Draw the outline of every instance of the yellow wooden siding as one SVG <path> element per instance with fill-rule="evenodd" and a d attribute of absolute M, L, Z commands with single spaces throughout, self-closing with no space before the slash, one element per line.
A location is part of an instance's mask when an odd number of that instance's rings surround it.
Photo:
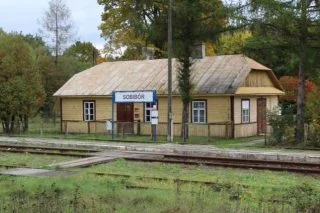
<path fill-rule="evenodd" d="M 231 120 L 230 97 L 208 97 L 206 98 L 207 102 L 207 116 L 208 120 L 207 121 L 208 123 L 221 122 L 229 121 Z M 205 99 L 204 96 L 203 99 Z"/>
<path fill-rule="evenodd" d="M 95 104 L 96 110 L 96 120 L 102 120 L 111 119 L 112 115 L 112 105 L 111 98 L 64 98 L 62 102 L 62 116 L 63 120 L 69 120 L 82 121 L 83 119 L 83 101 L 95 101 L 96 105 Z"/>
<path fill-rule="evenodd" d="M 112 103 L 111 98 L 95 98 L 97 99 L 92 99 L 96 101 L 96 120 L 102 120 L 111 119 L 112 115 L 111 116 L 112 107 Z"/>
<path fill-rule="evenodd" d="M 242 107 L 241 104 L 241 100 L 245 99 L 249 99 L 250 101 L 250 123 L 253 122 L 257 122 L 257 98 L 255 97 L 235 97 L 234 100 L 234 120 L 235 124 L 240 124 L 241 122 L 241 116 L 242 112 L 241 111 Z"/>
<path fill-rule="evenodd" d="M 266 102 L 267 100 L 266 106 L 267 104 L 267 110 L 271 110 L 275 108 L 277 106 L 278 106 L 279 101 L 278 100 L 278 96 L 268 96 Z"/>
<path fill-rule="evenodd" d="M 252 70 L 247 77 L 245 81 L 241 86 L 246 87 L 274 87 L 274 85 L 267 72 L 265 71 L 260 71 Z"/>
<path fill-rule="evenodd" d="M 194 100 L 203 100 L 207 101 L 207 122 L 209 123 L 220 122 L 230 121 L 231 120 L 230 105 L 230 97 L 222 97 L 216 96 L 218 97 L 194 97 Z M 182 119 L 182 103 L 180 99 L 180 97 L 173 97 L 172 106 L 174 117 L 174 122 L 177 123 L 181 123 Z M 167 122 L 167 98 L 165 97 L 160 97 L 159 100 L 159 107 L 158 105 L 159 113 L 159 122 Z M 189 114 L 189 120 L 191 123 L 191 105 L 190 103 Z"/>
<path fill-rule="evenodd" d="M 65 98 L 63 99 L 62 100 L 62 119 L 65 120 L 72 120 L 79 121 L 83 120 L 83 99 L 79 98 Z"/>
<path fill-rule="evenodd" d="M 173 97 L 172 100 L 172 109 L 174 118 L 173 116 L 173 122 L 181 122 L 182 120 L 182 103 L 180 99 L 180 97 Z M 167 122 L 167 111 L 168 107 L 167 97 L 159 97 L 158 100 L 159 119 L 159 122 Z"/>
<path fill-rule="evenodd" d="M 257 123 L 250 123 L 252 124 L 247 124 L 235 125 L 234 129 L 235 133 L 234 134 L 235 138 L 243 137 L 247 137 L 257 135 Z"/>
<path fill-rule="evenodd" d="M 67 121 L 69 122 L 63 122 L 62 125 L 62 129 L 63 133 L 88 133 L 88 122 L 81 121 L 79 122 L 73 122 Z"/>
<path fill-rule="evenodd" d="M 136 103 L 138 104 L 134 104 L 134 120 L 136 121 L 141 120 L 139 121 L 144 121 L 144 104 L 140 103 Z"/>

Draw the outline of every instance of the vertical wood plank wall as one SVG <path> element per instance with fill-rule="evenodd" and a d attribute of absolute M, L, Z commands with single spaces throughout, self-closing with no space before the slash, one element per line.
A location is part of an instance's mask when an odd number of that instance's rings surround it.
<path fill-rule="evenodd" d="M 62 105 L 62 115 L 63 119 L 62 124 L 62 128 L 63 132 L 74 133 L 88 133 L 89 129 L 91 133 L 106 133 L 105 121 L 112 118 L 112 102 L 110 97 L 90 97 L 88 98 L 63 98 Z M 257 135 L 257 116 L 257 97 L 251 96 L 253 97 L 234 97 L 234 104 L 235 137 L 242 137 Z M 193 99 L 198 100 L 207 100 L 207 123 L 231 122 L 231 105 L 229 96 L 200 96 Z M 211 136 L 226 137 L 226 132 L 231 131 L 227 125 L 211 124 L 209 130 L 207 125 L 195 124 L 190 124 L 190 135 L 199 136 L 208 136 L 209 132 Z M 167 117 L 167 97 L 158 97 L 159 122 L 158 131 L 159 135 L 165 135 L 167 131 L 166 127 Z M 180 135 L 182 116 L 182 104 L 179 97 L 173 97 L 174 127 L 174 135 Z M 87 122 L 83 121 L 83 100 L 96 100 L 96 120 L 99 122 Z M 144 123 L 144 108 L 143 104 L 134 104 L 134 120 L 142 122 L 141 123 L 140 133 L 147 135 L 151 133 L 150 123 Z M 241 124 L 241 98 L 250 99 L 250 124 Z M 267 109 L 269 110 L 278 104 L 278 96 L 267 96 Z M 191 105 L 189 121 L 191 122 Z M 135 132 L 137 132 L 137 126 L 135 126 Z M 116 109 L 114 115 L 116 119 Z M 67 124 L 63 121 L 68 121 Z"/>

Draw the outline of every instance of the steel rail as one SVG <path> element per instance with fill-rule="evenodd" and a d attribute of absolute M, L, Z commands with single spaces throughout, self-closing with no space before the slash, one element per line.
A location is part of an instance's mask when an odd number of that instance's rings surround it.
<path fill-rule="evenodd" d="M 313 174 L 320 174 L 320 164 L 303 162 L 299 163 L 300 162 L 279 161 L 263 160 L 239 159 L 233 158 L 209 157 L 198 156 L 194 156 L 171 154 L 157 154 L 160 156 L 156 158 L 150 154 L 150 156 L 146 155 L 142 157 L 132 156 L 123 157 L 123 159 L 131 161 L 157 162 L 164 163 L 182 164 L 191 165 L 202 165 L 218 167 L 226 167 L 246 169 L 266 170 L 279 171 L 285 171 L 298 173 Z M 68 148 L 39 147 L 33 146 L 2 145 L 1 145 L 0 146 L 0 151 L 7 152 L 25 153 L 51 155 L 58 155 L 78 157 L 89 157 L 96 156 L 94 153 L 99 151 L 95 150 L 91 150 Z M 107 153 L 104 154 L 107 156 Z"/>

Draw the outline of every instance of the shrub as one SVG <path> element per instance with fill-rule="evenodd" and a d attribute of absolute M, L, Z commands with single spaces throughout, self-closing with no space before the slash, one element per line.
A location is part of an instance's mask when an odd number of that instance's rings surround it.
<path fill-rule="evenodd" d="M 320 89 L 317 89 L 311 93 L 307 96 L 306 107 L 306 111 L 307 119 L 309 122 L 309 129 L 308 133 L 307 144 L 317 147 L 320 147 L 320 108 L 319 110 L 320 102 L 320 98 L 319 100 L 320 93 Z"/>
<path fill-rule="evenodd" d="M 276 107 L 268 112 L 267 115 L 269 125 L 272 127 L 272 131 L 271 136 L 273 140 L 271 141 L 275 141 L 277 143 L 283 143 L 284 139 L 288 143 L 290 143 L 294 141 L 294 132 L 295 134 L 294 127 L 294 115 L 290 109 L 287 109 L 281 113 L 280 114 L 281 111 L 279 107 Z"/>

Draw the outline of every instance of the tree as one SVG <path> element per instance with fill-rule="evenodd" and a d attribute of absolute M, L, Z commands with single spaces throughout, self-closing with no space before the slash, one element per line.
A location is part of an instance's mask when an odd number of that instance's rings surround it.
<path fill-rule="evenodd" d="M 247 41 L 252 37 L 252 33 L 250 31 L 246 30 L 239 30 L 241 31 L 229 32 L 225 33 L 220 36 L 218 42 L 218 50 L 219 54 L 225 55 L 230 54 L 243 54 L 244 52 L 244 48 Z"/>
<path fill-rule="evenodd" d="M 179 62 L 179 67 L 177 75 L 179 90 L 183 106 L 182 115 L 182 131 L 181 133 L 185 143 L 188 137 L 189 108 L 192 97 L 192 90 L 193 86 L 191 80 L 193 59 L 195 46 L 200 43 L 210 40 L 213 40 L 224 27 L 224 9 L 222 4 L 220 1 L 212 0 L 202 0 L 198 1 L 188 0 L 175 1 L 173 13 L 174 21 L 173 27 L 174 49 L 174 54 L 177 58 Z"/>
<path fill-rule="evenodd" d="M 95 48 L 91 42 L 85 42 L 77 41 L 67 49 L 65 50 L 64 55 L 65 56 L 71 57 L 78 61 L 79 62 L 84 63 L 87 67 L 94 66 L 96 63 L 96 59 L 101 56 L 100 55 L 99 50 Z"/>
<path fill-rule="evenodd" d="M 155 58 L 160 58 L 166 53 L 164 52 L 167 36 L 167 27 L 166 23 L 167 13 L 167 0 L 125 0 L 127 1 L 119 0 L 98 0 L 99 4 L 104 6 L 104 12 L 102 15 L 102 23 L 99 28 L 102 32 L 102 36 L 109 42 L 105 45 L 105 49 L 107 56 L 114 55 L 122 55 L 123 47 L 127 47 L 128 49 L 126 59 L 130 56 L 137 58 L 142 58 L 142 48 L 144 47 L 151 46 L 155 48 Z"/>
<path fill-rule="evenodd" d="M 304 84 L 305 86 L 306 73 L 313 73 L 318 65 L 315 62 L 319 60 L 320 39 L 320 25 L 319 12 L 320 8 L 319 1 L 315 0 L 296 0 L 290 1 L 280 0 L 265 0 L 255 1 L 251 0 L 250 16 L 246 16 L 249 20 L 253 27 L 253 39 L 248 44 L 248 49 L 254 49 L 259 56 L 264 51 L 266 57 L 276 57 L 281 60 L 289 61 L 288 65 L 294 70 L 299 70 L 298 73 L 299 82 L 297 100 L 296 133 L 296 142 L 301 143 L 304 139 L 305 96 Z"/>
<path fill-rule="evenodd" d="M 49 3 L 49 10 L 45 12 L 45 13 L 40 22 L 42 28 L 39 30 L 44 37 L 49 38 L 49 45 L 52 49 L 54 53 L 55 59 L 54 61 L 56 66 L 58 63 L 58 56 L 62 54 L 66 44 L 72 40 L 75 36 L 74 27 L 73 23 L 71 19 L 71 12 L 67 6 L 64 2 L 64 0 L 51 0 Z"/>
<path fill-rule="evenodd" d="M 281 102 L 285 102 L 296 103 L 296 99 L 298 91 L 299 80 L 298 77 L 288 76 L 282 76 L 279 80 L 281 83 L 285 91 L 285 95 L 279 97 Z M 313 81 L 307 80 L 305 82 L 305 88 L 306 96 L 317 89 L 317 86 Z"/>
<path fill-rule="evenodd" d="M 155 58 L 160 58 L 166 56 L 167 40 L 167 21 L 168 5 L 166 0 L 152 0 L 148 1 L 134 0 L 122 1 L 118 0 L 114 1 L 108 0 L 98 0 L 99 4 L 104 5 L 104 12 L 102 16 L 103 23 L 100 26 L 103 36 L 110 42 L 107 46 L 108 50 L 119 49 L 124 46 L 127 47 L 125 53 L 121 59 L 129 60 L 130 59 L 142 59 L 141 48 L 150 46 L 155 48 Z M 215 52 L 215 48 L 212 42 L 225 24 L 225 16 L 221 0 L 202 0 L 198 1 L 186 0 L 176 0 L 173 5 L 173 26 L 174 56 L 179 60 L 178 84 L 183 104 L 182 135 L 186 140 L 188 136 L 188 128 L 186 124 L 189 122 L 189 104 L 190 106 L 192 87 L 190 77 L 192 72 L 191 67 L 194 61 L 189 57 L 193 56 L 193 49 L 198 43 L 206 42 L 210 44 L 210 53 L 212 56 Z"/>
<path fill-rule="evenodd" d="M 34 114 L 39 108 L 43 102 L 44 98 L 44 92 L 41 80 L 41 75 L 37 66 L 33 49 L 19 35 L 7 34 L 0 35 L 0 118 L 3 128 L 6 133 L 12 133 L 16 128 L 15 123 L 21 124 L 24 131 L 28 128 L 28 117 Z"/>

